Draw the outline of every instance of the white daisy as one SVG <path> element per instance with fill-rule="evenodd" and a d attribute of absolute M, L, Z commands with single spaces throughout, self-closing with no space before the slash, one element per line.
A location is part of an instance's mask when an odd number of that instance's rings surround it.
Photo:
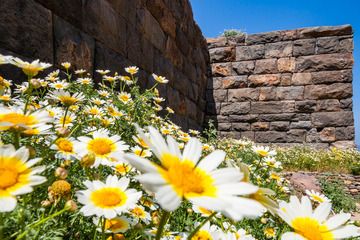
<path fill-rule="evenodd" d="M 139 68 L 135 66 L 129 66 L 131 67 L 127 67 L 126 66 L 125 71 L 131 74 L 132 75 L 134 75 L 138 72 Z"/>
<path fill-rule="evenodd" d="M 313 190 L 306 190 L 305 192 L 310 198 L 312 200 L 315 202 L 320 203 L 327 202 L 331 202 L 331 200 L 324 195 L 320 193 Z"/>
<path fill-rule="evenodd" d="M 22 60 L 19 58 L 12 58 L 10 63 L 22 69 L 25 74 L 32 77 L 37 75 L 40 71 L 42 71 L 47 68 L 51 66 L 51 64 L 41 62 L 38 60 L 36 60 L 30 63 Z"/>
<path fill-rule="evenodd" d="M 141 193 L 133 189 L 128 189 L 128 187 L 130 180 L 124 177 L 119 179 L 115 176 L 108 176 L 105 183 L 97 180 L 93 181 L 85 181 L 84 184 L 87 188 L 86 190 L 78 191 L 76 194 L 79 202 L 84 205 L 80 210 L 85 216 L 95 215 L 99 217 L 103 216 L 108 219 L 112 219 L 126 211 L 135 207 L 137 203 L 141 196 Z"/>
<path fill-rule="evenodd" d="M 127 231 L 130 227 L 132 225 L 132 221 L 129 219 L 123 216 L 119 217 L 117 217 L 110 219 L 104 219 L 105 221 L 104 229 L 106 233 L 123 233 Z M 100 222 L 102 218 L 96 217 L 93 219 L 93 221 L 96 226 L 101 226 L 96 229 L 100 232 L 102 232 L 102 230 L 103 222 Z"/>
<path fill-rule="evenodd" d="M 276 151 L 275 150 L 271 150 L 268 146 L 254 146 L 253 145 L 252 150 L 256 153 L 261 157 L 275 156 L 276 155 Z"/>
<path fill-rule="evenodd" d="M 164 84 L 168 83 L 169 80 L 164 77 L 156 75 L 157 74 L 152 74 L 152 76 L 154 79 L 155 80 L 160 83 L 164 83 Z"/>

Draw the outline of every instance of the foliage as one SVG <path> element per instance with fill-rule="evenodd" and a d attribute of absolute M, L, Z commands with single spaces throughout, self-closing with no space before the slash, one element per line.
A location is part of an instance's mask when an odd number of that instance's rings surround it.
<path fill-rule="evenodd" d="M 245 34 L 243 31 L 235 29 L 226 29 L 221 35 L 225 37 L 233 37 L 242 35 L 246 35 Z"/>
<path fill-rule="evenodd" d="M 288 171 L 311 171 L 324 172 L 347 173 L 351 173 L 355 174 L 358 173 L 359 166 L 360 162 L 360 152 L 355 149 L 343 150 L 335 148 L 331 148 L 330 150 L 325 150 L 323 149 L 317 150 L 307 147 L 292 147 L 294 148 L 278 149 L 277 160 L 283 163 L 284 169 Z"/>

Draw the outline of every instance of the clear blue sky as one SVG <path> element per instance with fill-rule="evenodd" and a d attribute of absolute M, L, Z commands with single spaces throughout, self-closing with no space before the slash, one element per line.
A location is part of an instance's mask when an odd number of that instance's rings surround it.
<path fill-rule="evenodd" d="M 193 8 L 194 16 L 202 31 L 205 37 L 214 37 L 220 35 L 224 29 L 239 29 L 248 33 L 255 33 L 279 30 L 288 30 L 303 27 L 333 25 L 351 24 L 354 32 L 354 57 L 355 61 L 353 73 L 353 107 L 355 122 L 356 138 L 356 142 L 359 147 L 360 143 L 360 69 L 359 65 L 360 57 L 360 21 L 360 0 L 343 0 L 339 1 L 331 0 L 317 0 L 313 1 L 309 0 L 190 0 Z"/>

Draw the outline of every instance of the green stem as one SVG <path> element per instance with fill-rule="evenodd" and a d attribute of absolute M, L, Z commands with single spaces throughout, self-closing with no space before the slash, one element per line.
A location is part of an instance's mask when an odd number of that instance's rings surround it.
<path fill-rule="evenodd" d="M 30 228 L 33 228 L 38 226 L 55 217 L 62 214 L 64 212 L 68 210 L 67 208 L 63 208 L 63 209 L 49 216 L 38 221 L 28 225 L 27 227 L 26 225 L 25 231 L 20 234 L 16 239 L 17 240 L 22 239 L 27 233 Z"/>
<path fill-rule="evenodd" d="M 105 228 L 106 220 L 103 216 L 102 219 L 102 240 L 105 240 L 106 239 Z"/>
<path fill-rule="evenodd" d="M 167 222 L 170 217 L 171 213 L 166 211 L 164 211 L 160 221 L 159 226 L 157 230 L 155 239 L 158 240 L 160 240 L 164 229 Z"/>
<path fill-rule="evenodd" d="M 69 108 L 68 106 L 65 111 L 65 113 L 64 118 L 62 126 L 64 127 L 66 120 L 66 118 Z"/>
<path fill-rule="evenodd" d="M 31 97 L 32 91 L 32 86 L 30 82 L 31 78 L 29 75 L 28 79 L 28 83 L 29 85 L 28 94 L 26 100 L 25 106 L 24 109 L 24 113 L 25 115 L 27 111 L 27 107 L 29 103 Z"/>
<path fill-rule="evenodd" d="M 20 132 L 16 130 L 15 129 L 14 136 L 14 144 L 16 149 L 18 149 L 20 146 Z"/>
<path fill-rule="evenodd" d="M 212 217 L 215 216 L 216 212 L 214 212 L 209 216 L 200 224 L 193 230 L 187 238 L 187 240 L 191 240 L 194 235 L 201 229 L 201 227 L 205 225 L 205 223 L 206 223 L 211 220 Z"/>

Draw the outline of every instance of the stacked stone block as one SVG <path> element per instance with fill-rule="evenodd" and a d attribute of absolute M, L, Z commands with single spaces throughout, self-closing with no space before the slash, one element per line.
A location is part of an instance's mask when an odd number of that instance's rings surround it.
<path fill-rule="evenodd" d="M 249 138 L 259 143 L 275 143 L 283 146 L 304 143 L 317 147 L 352 147 L 354 143 L 354 124 L 352 108 L 352 99 L 353 33 L 350 25 L 331 27 L 317 27 L 238 36 L 228 38 L 222 37 L 208 40 L 208 45 L 212 70 L 212 78 L 208 80 L 207 93 L 207 119 L 215 119 L 220 136 L 243 137 Z"/>
<path fill-rule="evenodd" d="M 209 56 L 205 40 L 198 26 L 194 21 L 190 4 L 187 0 L 60 0 L 1 0 L 0 7 L 0 54 L 11 54 L 27 60 L 37 59 L 57 65 L 64 61 L 70 61 L 75 68 L 84 68 L 97 78 L 101 77 L 94 70 L 107 68 L 125 75 L 123 68 L 134 64 L 141 68 L 140 79 L 143 87 L 153 86 L 154 82 L 149 76 L 153 73 L 165 76 L 170 80 L 168 85 L 159 86 L 159 91 L 167 100 L 167 104 L 174 109 L 176 113 L 173 120 L 185 128 L 200 128 L 204 120 L 206 104 L 205 100 L 206 82 L 208 78 Z M 20 82 L 23 78 L 23 74 L 10 66 L 2 66 L 0 72 L 4 77 Z"/>

